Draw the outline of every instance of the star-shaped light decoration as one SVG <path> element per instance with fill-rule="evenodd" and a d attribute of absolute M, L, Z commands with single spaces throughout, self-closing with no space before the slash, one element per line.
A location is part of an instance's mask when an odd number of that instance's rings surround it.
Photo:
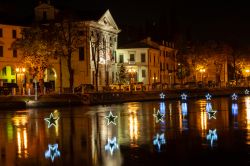
<path fill-rule="evenodd" d="M 187 96 L 184 92 L 182 95 L 181 93 L 181 99 L 183 100 L 187 100 Z"/>
<path fill-rule="evenodd" d="M 233 93 L 232 98 L 232 100 L 236 101 L 238 96 L 236 95 L 238 94 Z"/>
<path fill-rule="evenodd" d="M 206 100 L 211 100 L 211 96 L 212 97 L 209 93 L 205 96 L 206 98 Z"/>
<path fill-rule="evenodd" d="M 165 99 L 165 95 L 162 91 L 160 94 L 160 98 L 163 99 Z"/>
<path fill-rule="evenodd" d="M 55 118 L 54 117 L 53 113 L 51 113 L 49 118 L 44 118 L 44 120 L 48 122 L 48 128 L 49 128 L 54 125 L 55 127 L 57 123 L 56 123 L 59 119 L 59 117 Z"/>
<path fill-rule="evenodd" d="M 110 111 L 108 116 L 104 116 L 106 117 L 104 118 L 108 120 L 107 125 L 111 124 L 111 123 L 115 125 L 116 125 L 115 120 L 118 116 L 114 116 L 111 111 Z"/>
<path fill-rule="evenodd" d="M 58 149 L 58 144 L 54 144 L 54 145 L 49 144 L 48 147 L 49 148 L 45 153 L 45 158 L 51 158 L 52 162 L 53 162 L 55 157 L 60 157 L 60 151 Z"/>
<path fill-rule="evenodd" d="M 156 123 L 160 122 L 158 121 L 164 122 L 163 117 L 165 116 L 164 112 L 162 115 L 158 109 L 157 113 L 154 113 L 153 115 L 156 119 Z"/>
<path fill-rule="evenodd" d="M 116 137 L 114 137 L 111 139 L 108 138 L 108 142 L 105 146 L 105 150 L 110 152 L 111 155 L 113 155 L 114 150 L 119 149 L 119 147 L 117 143 Z"/>
<path fill-rule="evenodd" d="M 213 142 L 217 140 L 218 138 L 216 131 L 216 129 L 212 130 L 209 130 L 209 134 L 208 132 L 206 139 L 207 137 L 207 140 L 210 140 L 210 144 L 212 148 L 213 144 Z"/>
<path fill-rule="evenodd" d="M 247 88 L 245 91 L 245 95 L 249 95 L 249 90 Z"/>
<path fill-rule="evenodd" d="M 164 133 L 160 134 L 156 133 L 158 134 L 154 137 L 153 144 L 154 145 L 158 147 L 158 151 L 159 150 L 161 149 L 161 145 L 165 144 L 166 142 L 165 138 Z"/>
<path fill-rule="evenodd" d="M 207 111 L 209 119 L 213 119 L 212 118 L 216 119 L 216 116 L 215 115 L 217 111 L 212 109 L 211 109 Z"/>

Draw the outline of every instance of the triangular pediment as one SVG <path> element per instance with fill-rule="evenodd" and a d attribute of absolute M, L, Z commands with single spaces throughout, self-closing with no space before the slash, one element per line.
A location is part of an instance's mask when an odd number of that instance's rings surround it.
<path fill-rule="evenodd" d="M 98 23 L 104 26 L 110 27 L 114 29 L 119 30 L 119 29 L 112 16 L 109 10 L 107 10 L 98 21 Z"/>
<path fill-rule="evenodd" d="M 46 3 L 41 3 L 43 4 L 39 4 L 39 5 L 34 8 L 36 9 L 40 9 L 49 8 L 53 8 L 55 7 L 51 5 Z"/>

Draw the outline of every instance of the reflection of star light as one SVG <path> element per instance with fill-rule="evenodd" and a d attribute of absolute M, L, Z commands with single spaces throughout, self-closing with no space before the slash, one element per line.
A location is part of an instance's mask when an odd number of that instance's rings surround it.
<path fill-rule="evenodd" d="M 212 104 L 209 102 L 207 102 L 206 105 L 206 110 L 207 112 L 212 109 Z"/>
<path fill-rule="evenodd" d="M 249 94 L 249 90 L 247 88 L 245 91 L 245 95 L 248 95 Z"/>
<path fill-rule="evenodd" d="M 48 147 L 49 148 L 45 153 L 45 157 L 47 158 L 51 158 L 52 162 L 53 162 L 55 157 L 60 157 L 60 151 L 58 151 L 58 144 L 54 144 L 54 145 L 49 144 Z"/>
<path fill-rule="evenodd" d="M 210 145 L 213 146 L 213 141 L 216 141 L 218 138 L 216 131 L 216 129 L 212 130 L 209 130 L 209 132 L 207 136 L 207 140 L 210 140 Z"/>
<path fill-rule="evenodd" d="M 166 143 L 164 133 L 160 135 L 157 133 L 158 134 L 154 137 L 153 144 L 153 145 L 157 146 L 156 145 L 158 146 L 158 150 L 162 149 L 161 148 L 161 144 L 162 145 Z"/>
<path fill-rule="evenodd" d="M 209 116 L 208 115 L 209 119 L 213 118 L 216 119 L 215 114 L 217 111 L 216 111 L 212 109 L 211 109 L 208 111 L 207 112 Z"/>
<path fill-rule="evenodd" d="M 113 155 L 114 150 L 119 149 L 118 145 L 116 141 L 116 137 L 114 137 L 111 139 L 108 138 L 108 142 L 105 146 L 105 150 L 108 151 L 110 151 L 111 155 Z"/>
<path fill-rule="evenodd" d="M 159 110 L 158 109 L 157 113 L 153 114 L 153 115 L 156 119 L 156 123 L 160 122 L 158 121 L 164 122 L 163 117 L 164 115 L 165 117 L 165 114 L 161 114 Z"/>
<path fill-rule="evenodd" d="M 104 118 L 108 120 L 107 126 L 108 125 L 111 123 L 114 123 L 112 124 L 116 125 L 115 120 L 117 117 L 118 116 L 114 116 L 110 110 L 108 117 L 107 115 L 106 117 Z"/>
<path fill-rule="evenodd" d="M 238 104 L 237 103 L 233 103 L 232 106 L 232 114 L 235 116 L 239 115 L 238 114 Z"/>
<path fill-rule="evenodd" d="M 237 96 L 238 97 L 235 93 L 233 93 L 232 98 L 232 100 L 237 100 Z"/>
<path fill-rule="evenodd" d="M 160 94 L 160 98 L 163 99 L 165 98 L 165 95 L 162 91 Z"/>
<path fill-rule="evenodd" d="M 182 94 L 181 95 L 182 100 L 187 100 L 187 95 L 184 93 Z"/>
<path fill-rule="evenodd" d="M 54 119 L 53 113 L 51 113 L 49 118 L 44 118 L 44 120 L 48 122 L 48 127 L 49 129 L 52 125 L 56 126 L 56 121 L 58 121 L 59 117 L 55 118 Z"/>

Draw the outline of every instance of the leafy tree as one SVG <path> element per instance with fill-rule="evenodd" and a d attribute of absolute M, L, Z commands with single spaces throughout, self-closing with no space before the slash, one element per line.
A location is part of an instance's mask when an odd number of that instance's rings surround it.
<path fill-rule="evenodd" d="M 123 84 L 127 82 L 128 81 L 127 78 L 128 80 L 127 73 L 126 68 L 125 68 L 123 64 L 122 64 L 119 71 L 117 75 L 117 81 L 119 84 Z"/>

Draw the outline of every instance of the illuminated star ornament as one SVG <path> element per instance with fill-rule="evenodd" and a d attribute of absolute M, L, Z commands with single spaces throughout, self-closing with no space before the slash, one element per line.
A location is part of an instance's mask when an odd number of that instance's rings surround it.
<path fill-rule="evenodd" d="M 165 144 L 166 142 L 165 138 L 164 133 L 159 135 L 157 132 L 157 135 L 154 137 L 153 144 L 154 145 L 158 147 L 158 151 L 159 150 L 161 149 L 161 145 Z"/>
<path fill-rule="evenodd" d="M 52 162 L 53 162 L 55 157 L 60 157 L 60 151 L 58 151 L 58 144 L 54 144 L 54 145 L 49 144 L 48 147 L 49 148 L 45 153 L 45 158 L 51 158 Z"/>
<path fill-rule="evenodd" d="M 206 98 L 206 100 L 211 100 L 211 96 L 212 97 L 209 93 L 205 96 Z"/>
<path fill-rule="evenodd" d="M 187 100 L 187 95 L 184 93 L 182 94 L 181 95 L 182 100 Z"/>
<path fill-rule="evenodd" d="M 110 110 L 108 117 L 107 115 L 106 117 L 104 118 L 108 120 L 107 125 L 111 124 L 111 123 L 115 125 L 116 125 L 115 120 L 118 116 L 114 116 Z"/>
<path fill-rule="evenodd" d="M 160 98 L 163 99 L 165 99 L 165 95 L 162 91 L 160 94 Z"/>
<path fill-rule="evenodd" d="M 48 122 L 48 127 L 49 129 L 52 125 L 56 126 L 56 122 L 58 121 L 59 117 L 55 118 L 54 119 L 53 113 L 51 113 L 49 118 L 44 118 L 44 120 Z"/>
<path fill-rule="evenodd" d="M 212 130 L 209 130 L 209 133 L 207 135 L 207 140 L 210 140 L 210 145 L 213 146 L 213 142 L 217 140 L 218 138 L 216 131 L 216 129 Z"/>
<path fill-rule="evenodd" d="M 166 114 L 161 114 L 159 110 L 158 109 L 157 113 L 153 114 L 153 115 L 156 119 L 156 123 L 160 122 L 158 121 L 164 122 L 163 118 L 165 115 Z"/>
<path fill-rule="evenodd" d="M 208 110 L 210 111 L 207 111 L 209 119 L 213 119 L 212 118 L 216 119 L 216 116 L 215 115 L 217 111 L 212 109 Z"/>
<path fill-rule="evenodd" d="M 232 99 L 232 100 L 236 101 L 238 96 L 234 93 L 233 92 Z"/>
<path fill-rule="evenodd" d="M 249 90 L 247 88 L 245 91 L 245 95 L 249 95 Z"/>
<path fill-rule="evenodd" d="M 105 150 L 110 152 L 111 155 L 113 155 L 114 150 L 119 149 L 117 142 L 116 137 L 114 137 L 111 139 L 108 138 L 108 142 L 105 146 Z"/>

